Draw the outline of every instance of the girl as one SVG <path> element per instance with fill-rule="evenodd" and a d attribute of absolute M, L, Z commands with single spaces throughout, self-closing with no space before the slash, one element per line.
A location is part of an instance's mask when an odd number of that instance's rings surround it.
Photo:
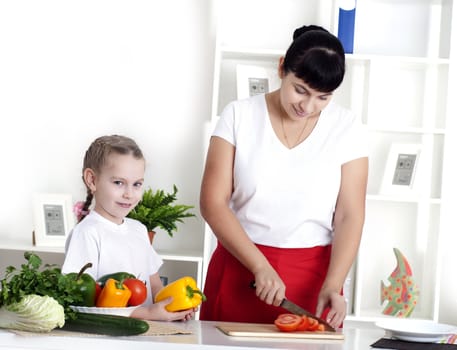
<path fill-rule="evenodd" d="M 66 246 L 66 252 L 62 273 L 77 272 L 86 263 L 91 262 L 93 266 L 87 271 L 96 279 L 106 274 L 124 271 L 129 272 L 141 279 L 147 281 L 148 293 L 147 301 L 133 312 L 131 317 L 153 320 L 186 320 L 191 318 L 196 310 L 189 310 L 171 313 L 164 308 L 172 299 L 166 300 L 153 304 L 153 297 L 163 286 L 158 273 L 162 261 L 149 242 L 146 228 L 142 223 L 125 217 L 138 203 L 142 197 L 145 167 L 145 161 L 141 150 L 133 140 L 124 136 L 112 135 L 97 138 L 90 146 L 84 157 L 82 177 L 87 189 L 87 196 L 82 211 L 83 215 L 70 234 Z M 89 212 L 89 207 L 95 199 L 94 209 Z"/>

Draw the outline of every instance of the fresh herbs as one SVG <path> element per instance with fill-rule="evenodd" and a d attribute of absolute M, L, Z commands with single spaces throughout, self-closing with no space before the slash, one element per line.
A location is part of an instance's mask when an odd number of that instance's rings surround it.
<path fill-rule="evenodd" d="M 7 266 L 5 277 L 0 282 L 0 307 L 9 305 L 18 302 L 27 295 L 34 294 L 44 296 L 49 296 L 53 298 L 64 307 L 66 318 L 70 317 L 74 314 L 69 305 L 76 305 L 82 301 L 82 296 L 78 291 L 78 287 L 74 279 L 70 278 L 63 274 L 59 268 L 54 265 L 45 264 L 42 268 L 42 259 L 37 255 L 30 252 L 25 252 L 24 256 L 27 262 L 21 265 L 20 271 L 13 266 Z"/>

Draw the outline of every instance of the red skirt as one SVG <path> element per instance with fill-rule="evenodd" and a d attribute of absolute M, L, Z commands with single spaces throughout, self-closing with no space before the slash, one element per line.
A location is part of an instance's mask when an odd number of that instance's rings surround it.
<path fill-rule="evenodd" d="M 266 304 L 257 297 L 254 289 L 250 288 L 250 284 L 254 279 L 253 274 L 249 271 L 219 243 L 209 263 L 204 292 L 208 300 L 201 304 L 200 315 L 201 320 L 262 323 L 273 323 L 279 314 L 288 312 L 281 308 Z M 307 310 L 315 313 L 318 295 L 327 273 L 331 251 L 331 245 L 308 248 L 279 248 L 257 245 L 260 250 L 266 257 L 286 285 L 286 298 Z"/>

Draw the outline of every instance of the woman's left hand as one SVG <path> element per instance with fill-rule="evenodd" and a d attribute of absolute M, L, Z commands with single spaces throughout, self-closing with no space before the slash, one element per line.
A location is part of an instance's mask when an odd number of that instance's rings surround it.
<path fill-rule="evenodd" d="M 326 321 L 334 328 L 339 328 L 342 324 L 346 316 L 347 305 L 344 297 L 338 292 L 330 290 L 321 290 L 319 295 L 318 300 L 316 311 L 316 316 L 321 317 L 323 310 L 327 307 L 331 307 L 326 317 Z"/>

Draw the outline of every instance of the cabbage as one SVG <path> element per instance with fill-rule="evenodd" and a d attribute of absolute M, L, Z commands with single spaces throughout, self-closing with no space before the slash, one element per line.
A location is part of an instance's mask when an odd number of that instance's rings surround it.
<path fill-rule="evenodd" d="M 54 298 L 47 296 L 42 296 L 31 294 L 23 297 L 21 301 L 4 306 L 0 308 L 0 328 L 4 328 L 37 332 L 48 332 L 57 327 L 62 327 L 65 322 L 64 308 Z"/>

